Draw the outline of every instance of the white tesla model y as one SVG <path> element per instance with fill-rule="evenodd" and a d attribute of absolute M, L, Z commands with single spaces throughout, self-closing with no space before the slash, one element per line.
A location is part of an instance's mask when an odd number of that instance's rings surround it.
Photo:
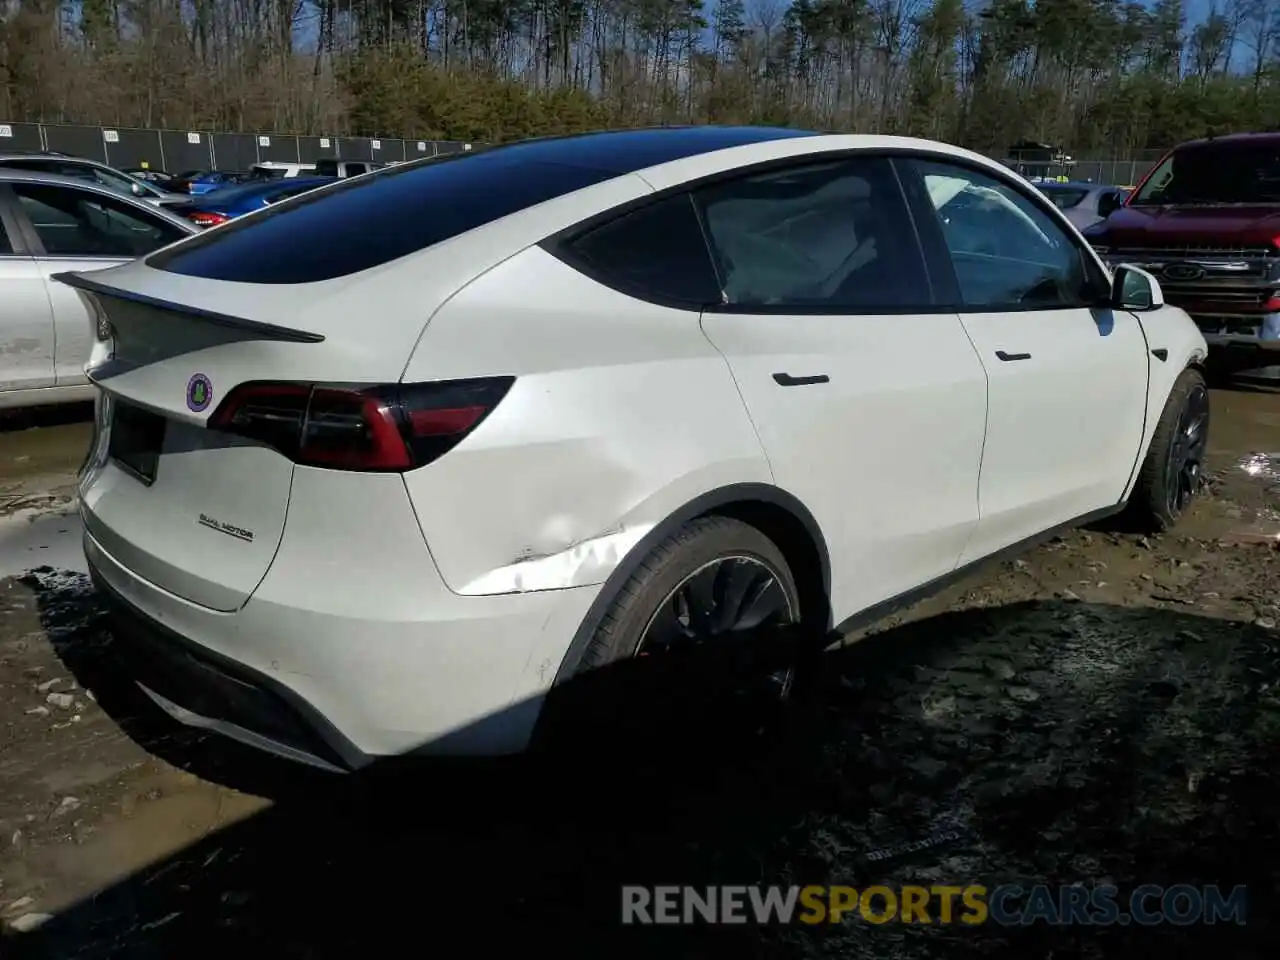
<path fill-rule="evenodd" d="M 1000 164 L 930 141 L 757 128 L 666 128 L 537 140 L 390 168 L 303 195 L 113 269 L 58 277 L 81 292 L 97 319 L 98 343 L 87 372 L 99 389 L 97 436 L 80 481 L 87 558 L 142 687 L 173 716 L 312 763 L 345 769 L 408 751 L 491 754 L 525 750 L 549 690 L 603 663 L 736 636 L 755 626 L 799 621 L 822 633 L 949 580 L 975 563 L 1061 528 L 1128 507 L 1159 530 L 1174 522 L 1197 489 L 1208 426 L 1204 338 L 1140 269 L 1108 270 L 1049 200 Z"/>

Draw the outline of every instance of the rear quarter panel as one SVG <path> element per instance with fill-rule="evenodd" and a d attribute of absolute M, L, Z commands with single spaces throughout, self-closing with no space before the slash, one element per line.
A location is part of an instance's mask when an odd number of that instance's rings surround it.
<path fill-rule="evenodd" d="M 424 536 L 445 582 L 458 594 L 473 595 L 563 588 L 603 582 L 630 548 L 659 522 L 701 493 L 734 482 L 771 482 L 771 473 L 724 360 L 701 333 L 698 313 L 655 306 L 619 294 L 582 275 L 538 247 L 531 247 L 487 272 L 456 295 L 433 317 L 404 374 L 406 382 L 507 374 L 517 377 L 511 392 L 471 436 L 443 458 L 405 476 Z"/>

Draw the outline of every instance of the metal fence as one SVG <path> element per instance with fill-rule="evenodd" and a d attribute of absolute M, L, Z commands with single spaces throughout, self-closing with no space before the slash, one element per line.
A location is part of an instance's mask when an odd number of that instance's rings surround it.
<path fill-rule="evenodd" d="M 1166 150 L 1141 150 L 1131 154 L 1125 159 L 1101 157 L 1096 153 L 1085 157 L 1071 157 L 1070 152 L 1049 148 L 1032 150 L 1012 150 L 1009 155 L 995 158 L 1025 175 L 1056 179 L 1060 178 L 1124 186 L 1133 186 L 1140 182 L 1166 154 Z"/>
<path fill-rule="evenodd" d="M 1023 174 L 1056 178 L 1061 177 L 1074 181 L 1088 181 L 1119 186 L 1135 186 L 1158 163 L 1158 158 L 1151 160 L 1077 160 L 1070 163 L 1024 164 Z"/>
<path fill-rule="evenodd" d="M 243 170 L 256 163 L 266 161 L 312 163 L 321 158 L 386 162 L 409 160 L 473 149 L 473 144 L 463 142 L 354 137 L 284 136 L 272 133 L 254 134 L 0 122 L 0 151 L 52 151 L 103 161 L 116 168 L 147 168 L 175 172 L 212 169 Z"/>
<path fill-rule="evenodd" d="M 55 151 L 103 161 L 117 168 L 145 167 L 174 172 L 210 169 L 243 170 L 260 161 L 311 163 L 321 159 L 341 159 L 380 162 L 402 161 L 480 148 L 485 145 L 453 141 L 413 140 L 386 138 L 302 136 L 126 128 L 91 126 L 0 122 L 0 150 Z M 1140 159 L 1080 159 L 1068 163 L 1027 161 L 1027 174 L 1134 186 L 1159 160 L 1160 152 L 1148 152 Z"/>

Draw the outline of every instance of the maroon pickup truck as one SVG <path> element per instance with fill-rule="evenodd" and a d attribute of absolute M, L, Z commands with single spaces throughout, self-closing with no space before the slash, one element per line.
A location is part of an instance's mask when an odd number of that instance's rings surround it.
<path fill-rule="evenodd" d="M 1167 302 L 1184 308 L 1198 324 L 1211 348 L 1210 361 L 1239 370 L 1280 363 L 1280 132 L 1232 135 L 1183 143 L 1164 157 L 1119 207 L 1083 233 L 1109 264 L 1130 263 L 1152 272 L 1159 280 Z"/>

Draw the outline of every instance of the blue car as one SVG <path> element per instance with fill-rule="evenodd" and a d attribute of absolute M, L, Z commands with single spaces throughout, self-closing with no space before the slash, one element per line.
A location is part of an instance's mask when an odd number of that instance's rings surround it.
<path fill-rule="evenodd" d="M 181 173 L 172 179 L 166 188 L 196 196 L 200 196 L 229 185 L 245 182 L 251 177 L 247 173 L 227 171 L 209 171 L 193 170 Z"/>
<path fill-rule="evenodd" d="M 338 181 L 333 177 L 297 177 L 285 179 L 265 180 L 219 188 L 174 210 L 201 227 L 211 227 L 296 195 Z"/>

